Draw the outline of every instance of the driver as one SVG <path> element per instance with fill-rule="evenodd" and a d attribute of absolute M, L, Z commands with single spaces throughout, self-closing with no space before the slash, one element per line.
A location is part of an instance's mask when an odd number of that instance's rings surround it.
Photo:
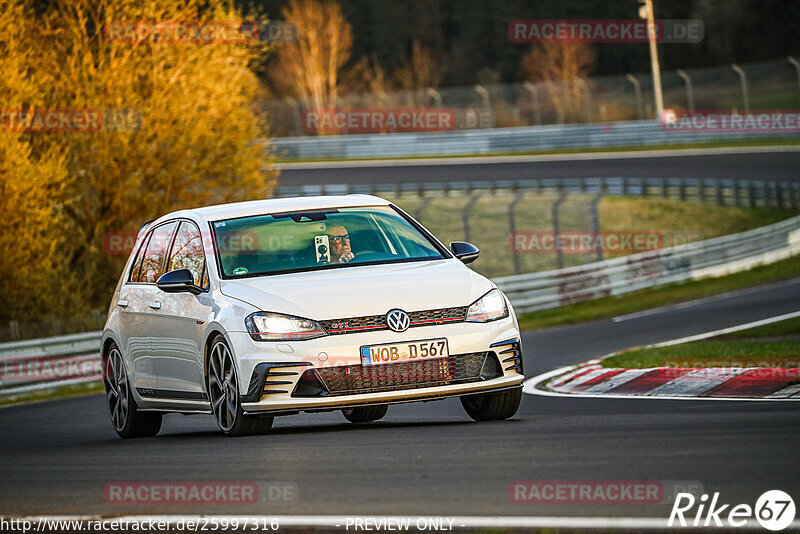
<path fill-rule="evenodd" d="M 351 250 L 350 237 L 346 228 L 342 225 L 328 227 L 328 233 L 331 256 L 331 263 L 346 263 L 350 261 L 354 258 L 354 254 Z"/>

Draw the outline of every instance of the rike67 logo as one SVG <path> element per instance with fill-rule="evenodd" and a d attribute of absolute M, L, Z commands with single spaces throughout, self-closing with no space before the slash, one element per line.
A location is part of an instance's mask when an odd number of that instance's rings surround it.
<path fill-rule="evenodd" d="M 771 490 L 762 494 L 757 500 L 754 508 L 747 504 L 730 505 L 719 503 L 719 492 L 715 492 L 710 501 L 707 494 L 702 494 L 698 500 L 691 493 L 679 493 L 676 497 L 668 522 L 668 526 L 693 527 L 740 527 L 744 526 L 753 527 L 752 519 L 756 520 L 762 527 L 771 531 L 781 531 L 791 526 L 796 514 L 795 504 L 791 496 L 780 490 Z"/>

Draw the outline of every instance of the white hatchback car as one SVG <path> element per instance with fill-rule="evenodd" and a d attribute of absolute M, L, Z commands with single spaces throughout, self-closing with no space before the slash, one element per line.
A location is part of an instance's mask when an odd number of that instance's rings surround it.
<path fill-rule="evenodd" d="M 115 290 L 102 338 L 104 380 L 111 419 L 116 432 L 124 438 L 156 435 L 164 413 L 212 413 L 225 435 L 245 435 L 268 431 L 275 416 L 340 409 L 350 422 L 370 422 L 385 416 L 389 404 L 459 396 L 468 415 L 476 420 L 508 419 L 520 405 L 523 364 L 519 327 L 508 300 L 491 281 L 464 266 L 479 256 L 476 246 L 456 241 L 447 248 L 410 216 L 384 199 L 365 195 L 277 199 L 230 204 L 173 212 L 143 227 Z"/>

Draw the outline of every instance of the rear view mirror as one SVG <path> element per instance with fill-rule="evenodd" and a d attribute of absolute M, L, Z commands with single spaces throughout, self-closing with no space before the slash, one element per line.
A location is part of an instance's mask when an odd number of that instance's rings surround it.
<path fill-rule="evenodd" d="M 168 293 L 189 292 L 196 295 L 202 292 L 202 289 L 195 285 L 192 273 L 189 269 L 184 268 L 168 272 L 161 276 L 157 281 L 157 287 L 163 291 Z"/>

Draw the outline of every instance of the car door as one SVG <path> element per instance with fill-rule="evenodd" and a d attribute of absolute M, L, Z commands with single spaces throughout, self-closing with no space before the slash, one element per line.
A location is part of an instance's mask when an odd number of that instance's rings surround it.
<path fill-rule="evenodd" d="M 173 234 L 178 225 L 177 221 L 170 221 L 152 229 L 137 273 L 136 282 L 131 285 L 129 306 L 137 311 L 136 322 L 137 331 L 141 331 L 139 344 L 132 359 L 135 373 L 142 372 L 142 379 L 134 382 L 134 386 L 143 397 L 158 397 L 158 375 L 155 357 L 158 339 L 154 340 L 153 324 L 158 317 L 160 306 L 156 282 L 162 272 L 167 251 Z"/>
<path fill-rule="evenodd" d="M 186 268 L 191 271 L 196 285 L 206 290 L 196 295 L 189 292 L 169 293 L 156 289 L 156 298 L 161 304 L 151 328 L 153 335 L 159 389 L 162 396 L 182 400 L 205 400 L 203 361 L 203 329 L 212 312 L 212 302 L 209 294 L 202 235 L 197 225 L 190 220 L 182 220 L 174 237 L 166 262 L 165 272 Z"/>
<path fill-rule="evenodd" d="M 129 371 L 131 386 L 141 391 L 154 391 L 157 387 L 157 379 L 154 360 L 151 353 L 151 347 L 147 325 L 148 317 L 148 303 L 152 301 L 152 288 L 142 282 L 140 278 L 143 259 L 153 232 L 149 231 L 139 244 L 135 258 L 130 267 L 130 271 L 120 289 L 116 306 L 119 308 L 119 336 L 122 351 L 126 355 L 131 367 Z"/>

